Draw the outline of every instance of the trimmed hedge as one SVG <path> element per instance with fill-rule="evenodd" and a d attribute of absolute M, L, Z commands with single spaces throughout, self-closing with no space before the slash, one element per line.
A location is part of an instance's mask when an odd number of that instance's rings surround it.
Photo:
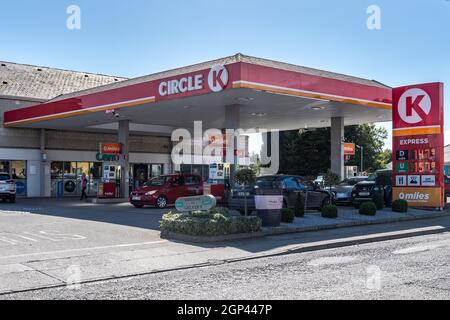
<path fill-rule="evenodd" d="M 376 215 L 377 208 L 374 202 L 370 201 L 369 201 L 361 204 L 359 208 L 359 213 L 363 215 L 373 216 Z"/>
<path fill-rule="evenodd" d="M 262 222 L 260 218 L 255 216 L 230 216 L 224 212 L 218 213 L 213 209 L 208 212 L 194 212 L 190 214 L 173 213 L 171 212 L 164 214 L 160 223 L 160 227 L 162 231 L 169 231 L 177 233 L 195 236 L 213 236 L 242 233 L 248 233 L 260 231 Z"/>
<path fill-rule="evenodd" d="M 321 216 L 325 218 L 337 218 L 338 216 L 338 210 L 337 206 L 333 205 L 327 205 L 323 207 L 321 211 Z"/>
<path fill-rule="evenodd" d="M 287 208 L 283 208 L 282 210 L 281 208 L 281 221 L 285 223 L 291 223 L 293 222 L 295 218 L 294 211 L 291 209 Z"/>
<path fill-rule="evenodd" d="M 405 200 L 401 199 L 397 199 L 392 202 L 392 211 L 397 212 L 403 213 L 408 211 L 408 202 Z"/>

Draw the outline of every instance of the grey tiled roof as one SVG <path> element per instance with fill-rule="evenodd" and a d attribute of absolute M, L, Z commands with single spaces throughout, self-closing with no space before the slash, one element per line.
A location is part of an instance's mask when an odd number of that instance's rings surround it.
<path fill-rule="evenodd" d="M 126 80 L 126 78 L 95 74 L 44 67 L 0 61 L 0 96 L 6 96 L 46 100 L 52 99 L 58 96 L 74 92 L 114 83 Z"/>
<path fill-rule="evenodd" d="M 238 53 L 238 54 L 214 60 L 178 68 L 131 79 L 94 88 L 72 93 L 59 97 L 54 100 L 62 100 L 76 96 L 99 92 L 106 90 L 118 88 L 154 80 L 175 76 L 182 74 L 199 71 L 200 70 L 207 69 L 217 64 L 230 64 L 236 62 L 243 62 L 298 72 L 334 79 L 346 81 L 382 88 L 391 88 L 377 81 L 322 70 L 305 67 L 271 60 L 249 56 Z"/>

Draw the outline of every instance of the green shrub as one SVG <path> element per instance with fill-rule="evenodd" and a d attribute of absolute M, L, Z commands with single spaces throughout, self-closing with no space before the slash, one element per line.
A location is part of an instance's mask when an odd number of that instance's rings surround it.
<path fill-rule="evenodd" d="M 405 200 L 401 199 L 397 199 L 392 202 L 392 211 L 396 212 L 400 212 L 403 213 L 408 211 L 408 202 Z"/>
<path fill-rule="evenodd" d="M 215 207 L 209 210 L 210 213 L 217 213 L 221 214 L 225 216 L 227 216 L 231 213 L 229 213 L 229 209 L 225 207 Z"/>
<path fill-rule="evenodd" d="M 382 210 L 384 207 L 384 200 L 383 193 L 381 192 L 376 192 L 373 197 L 373 202 L 376 206 L 377 210 Z"/>
<path fill-rule="evenodd" d="M 190 214 L 181 214 L 169 212 L 163 216 L 160 222 L 160 227 L 162 231 L 167 231 L 196 236 L 213 236 L 240 233 L 247 233 L 259 231 L 261 228 L 261 219 L 255 216 L 242 217 L 228 216 L 221 213 L 217 213 L 205 212 L 201 213 L 197 211 Z"/>
<path fill-rule="evenodd" d="M 377 208 L 374 202 L 370 201 L 369 201 L 361 204 L 359 208 L 359 213 L 363 215 L 373 216 L 376 214 Z"/>
<path fill-rule="evenodd" d="M 338 210 L 337 206 L 333 205 L 327 205 L 322 208 L 321 213 L 322 217 L 329 218 L 337 218 L 338 216 Z"/>
<path fill-rule="evenodd" d="M 305 213 L 305 199 L 303 195 L 304 194 L 299 193 L 297 197 L 294 210 L 295 212 L 295 216 L 298 217 L 304 217 Z"/>
<path fill-rule="evenodd" d="M 281 208 L 281 221 L 285 223 L 291 223 L 293 222 L 295 217 L 294 212 L 292 209 L 287 208 L 283 208 L 282 210 Z"/>

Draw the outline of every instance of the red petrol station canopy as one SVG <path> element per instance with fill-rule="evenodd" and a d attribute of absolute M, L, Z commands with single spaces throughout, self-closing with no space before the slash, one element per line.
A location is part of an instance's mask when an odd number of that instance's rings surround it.
<path fill-rule="evenodd" d="M 133 123 L 179 126 L 192 119 L 208 121 L 211 125 L 220 125 L 223 114 L 217 107 L 238 103 L 246 107 L 241 121 L 248 127 L 258 123 L 261 127 L 271 125 L 283 130 L 299 128 L 304 124 L 313 127 L 327 126 L 325 119 L 335 116 L 341 116 L 347 119 L 345 125 L 371 122 L 390 121 L 392 106 L 392 89 L 375 81 L 246 56 L 240 54 L 230 57 L 134 79 L 62 96 L 48 102 L 25 108 L 4 112 L 4 125 L 8 127 L 55 128 L 61 129 L 88 128 L 96 124 L 112 123 L 118 121 L 107 111 L 118 110 Z M 255 115 L 268 115 L 264 118 L 259 116 L 256 122 Z"/>

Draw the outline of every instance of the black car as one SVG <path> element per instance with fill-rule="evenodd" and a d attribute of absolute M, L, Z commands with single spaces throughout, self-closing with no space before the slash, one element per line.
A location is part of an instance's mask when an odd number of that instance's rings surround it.
<path fill-rule="evenodd" d="M 392 202 L 392 170 L 379 170 L 374 173 L 370 175 L 368 179 L 360 182 L 355 185 L 352 191 L 352 202 L 355 207 L 359 207 L 361 203 L 373 200 L 377 193 L 381 191 L 381 188 L 384 188 L 384 193 L 383 191 L 385 205 L 389 207 Z M 377 185 L 377 179 L 380 175 L 384 175 L 388 177 L 386 180 L 388 183 L 382 187 L 382 186 Z"/>
<path fill-rule="evenodd" d="M 306 197 L 306 207 L 309 209 L 316 209 L 321 210 L 322 207 L 333 202 L 332 194 L 327 190 L 322 189 L 318 187 L 313 183 L 305 180 L 300 176 L 286 175 L 273 175 L 267 176 L 258 177 L 255 184 L 244 188 L 238 185 L 231 189 L 228 198 L 228 205 L 230 209 L 238 210 L 240 212 L 244 212 L 244 206 L 245 196 L 247 199 L 247 207 L 250 212 L 255 209 L 255 202 L 254 198 L 256 188 L 261 188 L 268 189 L 272 188 L 276 189 L 281 188 L 283 195 L 283 207 L 288 208 L 295 208 L 295 204 L 299 193 Z"/>

